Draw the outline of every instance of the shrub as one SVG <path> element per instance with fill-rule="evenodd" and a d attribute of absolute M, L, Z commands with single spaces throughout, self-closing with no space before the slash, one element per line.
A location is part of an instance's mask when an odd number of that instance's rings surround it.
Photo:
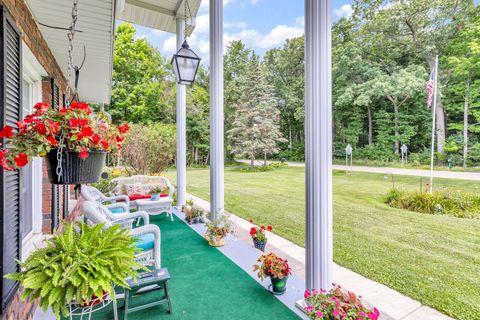
<path fill-rule="evenodd" d="M 125 140 L 122 152 L 122 157 L 127 169 L 131 169 L 136 174 L 161 173 L 174 162 L 176 146 L 176 135 L 175 127 L 172 125 L 158 124 L 145 126 L 137 124 L 132 126 L 130 131 Z"/>
<path fill-rule="evenodd" d="M 433 214 L 443 214 L 463 218 L 480 218 L 480 196 L 469 193 L 457 191 L 450 191 L 446 190 L 436 191 L 431 194 L 418 192 L 403 192 L 393 188 L 385 197 L 384 202 L 392 207 L 400 208 L 422 213 Z"/>

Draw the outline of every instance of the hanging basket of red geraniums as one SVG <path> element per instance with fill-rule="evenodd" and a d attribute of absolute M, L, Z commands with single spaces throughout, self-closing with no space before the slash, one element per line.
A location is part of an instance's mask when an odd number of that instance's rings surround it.
<path fill-rule="evenodd" d="M 21 121 L 17 123 L 18 131 L 7 125 L 0 132 L 0 139 L 6 138 L 5 149 L 0 150 L 0 163 L 5 170 L 15 170 L 25 166 L 31 161 L 32 157 L 45 157 L 50 181 L 54 184 L 79 184 L 90 183 L 98 181 L 105 162 L 106 152 L 115 151 L 121 149 L 125 134 L 129 128 L 128 124 L 117 126 L 113 125 L 105 113 L 93 113 L 88 104 L 81 102 L 72 102 L 69 108 L 56 109 L 42 103 L 38 103 L 34 106 L 35 112 L 28 115 Z M 61 163 L 61 175 L 57 174 L 56 170 L 59 159 Z"/>

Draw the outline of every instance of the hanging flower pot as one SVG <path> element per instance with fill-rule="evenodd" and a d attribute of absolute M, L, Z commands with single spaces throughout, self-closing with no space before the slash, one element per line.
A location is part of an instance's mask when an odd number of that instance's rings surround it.
<path fill-rule="evenodd" d="M 69 108 L 54 109 L 43 103 L 38 103 L 34 106 L 35 112 L 26 116 L 23 120 L 17 123 L 18 131 L 11 127 L 7 126 L 0 130 L 0 139 L 6 138 L 7 149 L 0 149 L 0 165 L 7 170 L 15 170 L 28 164 L 32 157 L 45 157 L 50 181 L 54 184 L 81 184 L 95 182 L 99 180 L 102 168 L 105 164 L 105 159 L 107 151 L 117 151 L 121 149 L 125 134 L 129 128 L 128 124 L 124 124 L 117 127 L 112 124 L 107 114 L 103 113 L 93 114 L 88 104 L 80 102 L 73 102 Z M 60 163 L 57 159 L 57 151 L 60 147 L 64 151 L 59 155 Z M 61 173 L 59 178 L 57 174 L 57 167 Z"/>
<path fill-rule="evenodd" d="M 46 162 L 49 180 L 53 184 L 84 184 L 97 182 L 100 178 L 105 163 L 106 155 L 106 151 L 93 151 L 89 152 L 89 156 L 84 159 L 81 158 L 79 152 L 68 150 L 64 150 L 62 153 L 62 173 L 59 177 L 56 172 L 56 169 L 58 165 L 57 154 L 57 149 L 54 149 L 49 152 L 45 158 Z"/>

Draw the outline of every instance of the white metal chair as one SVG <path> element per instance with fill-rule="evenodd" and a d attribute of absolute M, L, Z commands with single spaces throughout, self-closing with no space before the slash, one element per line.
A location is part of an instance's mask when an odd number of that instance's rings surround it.
<path fill-rule="evenodd" d="M 98 202 L 103 204 L 106 202 L 113 202 L 110 204 L 106 205 L 107 208 L 112 209 L 120 209 L 124 212 L 129 212 L 130 205 L 128 196 L 125 195 L 109 196 L 104 195 L 101 191 L 94 187 L 86 185 L 81 185 L 81 194 L 86 201 L 91 201 Z M 122 200 L 122 202 L 117 202 L 118 200 Z"/>
<path fill-rule="evenodd" d="M 104 224 L 106 229 L 115 224 L 120 224 L 122 227 L 130 229 L 131 235 L 138 239 L 137 245 L 142 251 L 135 256 L 137 261 L 145 265 L 154 265 L 157 270 L 161 265 L 160 243 L 161 235 L 159 227 L 153 224 L 149 224 L 149 217 L 147 213 L 140 211 L 122 214 L 112 214 L 107 207 L 98 202 L 90 201 L 85 201 L 83 204 L 83 209 L 84 217 L 90 222 L 94 224 Z M 133 219 L 142 218 L 145 225 L 137 228 L 132 228 Z"/>

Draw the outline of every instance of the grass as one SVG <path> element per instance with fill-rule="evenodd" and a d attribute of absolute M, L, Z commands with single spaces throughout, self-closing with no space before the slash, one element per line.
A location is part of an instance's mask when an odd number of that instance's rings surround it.
<path fill-rule="evenodd" d="M 425 214 L 392 208 L 382 202 L 384 196 L 392 187 L 391 177 L 385 178 L 383 174 L 357 173 L 347 175 L 337 170 L 334 174 L 334 260 L 339 264 L 401 292 L 454 318 L 468 320 L 480 319 L 480 219 L 464 219 L 446 216 Z M 226 209 L 246 219 L 252 219 L 258 223 L 272 225 L 276 233 L 302 246 L 305 242 L 304 169 L 291 167 L 268 172 L 240 172 L 236 170 L 225 169 L 225 193 Z M 189 170 L 187 178 L 187 191 L 205 199 L 209 199 L 209 170 Z M 478 190 L 480 183 L 449 179 L 435 179 L 435 187 L 457 190 Z M 394 176 L 395 186 L 404 190 L 420 190 L 420 177 Z M 174 173 L 167 173 L 174 182 Z"/>

